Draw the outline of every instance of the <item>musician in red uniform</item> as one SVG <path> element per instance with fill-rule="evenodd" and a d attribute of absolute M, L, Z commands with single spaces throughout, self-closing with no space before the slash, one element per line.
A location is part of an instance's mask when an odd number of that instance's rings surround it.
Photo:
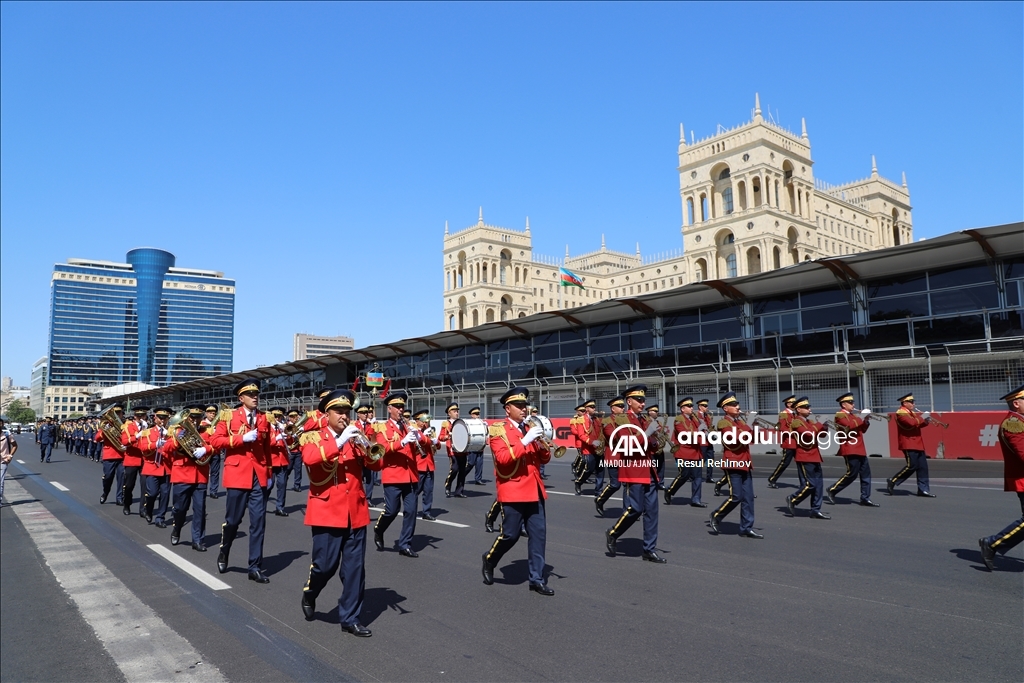
<path fill-rule="evenodd" d="M 338 618 L 343 630 L 358 637 L 370 637 L 372 632 L 360 623 L 365 581 L 366 528 L 369 524 L 369 511 L 362 480 L 363 468 L 380 469 L 383 459 L 373 460 L 355 439 L 366 434 L 360 426 L 350 421 L 355 394 L 347 389 L 336 389 L 320 399 L 318 410 L 327 416 L 327 426 L 304 436 L 302 449 L 303 461 L 309 472 L 309 494 L 304 523 L 312 529 L 312 558 L 308 579 L 304 587 L 300 604 L 305 618 L 310 621 L 315 617 L 316 599 L 336 571 L 343 585 L 338 605 Z"/>
<path fill-rule="evenodd" d="M 529 533 L 528 546 L 529 590 L 549 597 L 555 593 L 546 583 L 544 575 L 546 536 L 545 501 L 547 496 L 539 468 L 552 457 L 543 442 L 543 429 L 539 426 L 527 427 L 526 423 L 529 389 L 514 386 L 500 398 L 505 410 L 506 419 L 497 421 L 489 426 L 489 444 L 494 460 L 498 501 L 502 508 L 503 519 L 501 533 L 482 558 L 483 582 L 492 585 L 494 569 L 501 559 L 518 542 L 524 524 Z"/>
<path fill-rule="evenodd" d="M 671 443 L 671 450 L 677 463 L 678 474 L 664 493 L 665 505 L 671 505 L 673 497 L 682 485 L 688 480 L 692 481 L 691 488 L 690 507 L 707 508 L 702 501 L 703 465 L 703 456 L 701 446 L 708 432 L 706 425 L 694 412 L 694 404 L 693 397 L 687 395 L 676 404 L 680 412 L 676 417 L 673 424 Z M 688 434 L 688 438 L 682 439 L 690 443 L 680 443 L 680 433 Z"/>
<path fill-rule="evenodd" d="M 249 515 L 249 536 L 248 579 L 263 584 L 269 583 L 269 578 L 262 570 L 267 488 L 271 465 L 270 446 L 270 427 L 265 415 L 258 411 L 260 384 L 258 380 L 246 379 L 237 384 L 233 391 L 242 404 L 230 412 L 230 418 L 219 420 L 211 442 L 212 448 L 225 448 L 224 483 L 227 493 L 225 508 L 225 521 L 222 527 L 222 540 L 217 560 L 217 567 L 220 574 L 227 571 L 231 546 L 247 508 Z"/>
<path fill-rule="evenodd" d="M 644 410 L 646 385 L 635 385 L 623 393 L 628 408 L 623 415 L 617 417 L 615 426 L 609 438 L 606 457 L 619 461 L 618 473 L 619 481 L 626 485 L 626 508 L 612 527 L 606 531 L 606 547 L 609 555 L 614 557 L 616 553 L 616 542 L 639 518 L 643 517 L 643 545 L 642 560 L 656 563 L 667 563 L 666 559 L 657 554 L 659 511 L 658 489 L 659 479 L 656 457 L 658 450 L 654 436 L 660 425 L 648 417 Z M 625 426 L 632 425 L 635 429 Z"/>
<path fill-rule="evenodd" d="M 97 429 L 94 439 L 98 442 L 102 442 L 102 451 L 101 458 L 103 466 L 101 504 L 106 502 L 116 478 L 116 488 L 115 493 L 116 503 L 123 506 L 122 494 L 123 488 L 123 446 L 119 437 L 116 444 L 112 443 L 102 429 Z M 114 406 L 112 412 L 121 418 L 124 408 L 119 404 Z"/>
<path fill-rule="evenodd" d="M 842 456 L 846 463 L 846 472 L 833 486 L 826 490 L 826 502 L 834 505 L 836 496 L 848 485 L 860 478 L 860 506 L 878 507 L 878 504 L 870 500 L 871 482 L 871 473 L 864 436 L 870 425 L 867 419 L 863 419 L 854 413 L 854 397 L 852 393 L 847 393 L 836 399 L 841 408 L 834 416 L 838 439 L 840 434 L 844 434 L 845 438 L 839 445 L 838 455 Z"/>
<path fill-rule="evenodd" d="M 296 438 L 289 437 L 286 441 L 289 453 L 289 465 L 286 473 L 285 484 L 287 486 L 288 475 L 292 476 L 292 490 L 296 492 L 301 492 L 302 476 L 303 468 L 301 453 L 301 446 Z M 287 424 L 291 430 L 298 427 L 297 423 L 300 418 L 299 410 L 291 409 L 287 415 Z"/>
<path fill-rule="evenodd" d="M 1022 516 L 996 534 L 979 539 L 979 544 L 983 561 L 988 570 L 994 570 L 996 553 L 1003 555 L 1024 540 L 1024 384 L 1000 399 L 1007 402 L 1008 412 L 1000 425 L 999 438 L 1004 464 L 1004 491 L 1016 492 L 1020 502 Z"/>
<path fill-rule="evenodd" d="M 286 501 L 286 484 L 289 461 L 288 439 L 284 431 L 284 407 L 273 407 L 267 411 L 267 416 L 270 432 L 271 475 L 268 484 L 268 498 L 276 487 L 277 492 L 275 498 L 275 516 L 287 517 L 288 513 L 284 510 Z"/>
<path fill-rule="evenodd" d="M 595 498 L 595 508 L 599 517 L 604 517 L 604 505 L 621 487 L 618 467 L 612 466 L 605 467 L 601 462 L 599 465 L 595 491 L 599 493 Z M 606 445 L 604 456 L 601 460 L 615 460 L 611 457 L 612 445 L 610 438 L 612 433 L 618 424 L 618 420 L 623 417 L 626 410 L 625 399 L 621 396 L 616 396 L 607 403 L 611 414 L 601 423 L 602 435 Z M 608 485 L 603 484 L 605 470 L 608 474 Z M 626 496 L 624 491 L 623 498 L 623 509 L 627 508 L 626 501 Z"/>
<path fill-rule="evenodd" d="M 160 450 L 164 444 L 167 434 L 166 426 L 171 412 L 166 408 L 157 408 L 153 414 L 154 426 L 141 433 L 138 442 L 143 458 L 142 474 L 145 494 L 143 506 L 147 522 L 154 525 L 158 528 L 166 528 L 165 518 L 170 498 L 169 462 L 165 461 Z"/>
<path fill-rule="evenodd" d="M 320 430 L 327 426 L 327 416 L 316 408 L 303 415 L 303 432 L 312 432 Z M 336 388 L 324 386 L 316 395 L 318 400 L 322 399 L 333 392 Z"/>
<path fill-rule="evenodd" d="M 596 475 L 598 468 L 598 461 L 597 450 L 603 442 L 603 431 L 596 415 L 596 403 L 593 399 L 585 401 L 580 407 L 583 412 L 576 420 L 575 429 L 575 435 L 583 462 L 582 466 L 574 482 L 576 495 L 581 495 L 583 485 L 591 475 Z"/>
<path fill-rule="evenodd" d="M 696 402 L 697 408 L 697 416 L 706 426 L 709 431 L 715 428 L 715 421 L 709 409 L 709 399 L 701 399 Z M 705 444 L 701 449 L 705 462 L 705 473 L 704 480 L 709 483 L 714 481 L 713 473 L 714 451 L 714 446 L 711 444 Z M 719 495 L 719 491 L 720 487 L 716 485 L 715 490 L 715 496 Z"/>
<path fill-rule="evenodd" d="M 795 506 L 806 498 L 811 497 L 811 518 L 825 520 L 830 519 L 830 515 L 821 512 L 824 486 L 821 465 L 822 461 L 818 441 L 818 434 L 823 431 L 827 431 L 827 426 L 816 421 L 811 413 L 809 398 L 805 396 L 798 399 L 794 406 L 796 414 L 790 424 L 790 428 L 793 433 L 796 450 L 795 460 L 804 477 L 804 486 L 794 494 L 786 498 L 788 514 L 795 517 Z"/>
<path fill-rule="evenodd" d="M 779 414 L 777 424 L 779 439 L 779 445 L 783 452 L 782 458 L 773 472 L 768 479 L 768 488 L 778 488 L 778 480 L 795 457 L 795 444 L 791 425 L 792 419 L 796 416 L 794 405 L 796 401 L 796 395 L 790 395 L 783 400 L 784 408 Z M 803 476 L 798 466 L 798 473 L 801 489 L 804 484 Z"/>
<path fill-rule="evenodd" d="M 220 494 L 221 473 L 223 456 L 223 451 L 218 449 L 213 449 L 214 451 L 209 463 L 209 481 L 207 485 L 207 497 L 217 499 Z M 205 406 L 204 417 L 201 423 L 201 431 L 211 437 L 215 430 L 213 426 L 217 419 L 219 410 L 219 406 L 215 404 Z"/>
<path fill-rule="evenodd" d="M 891 479 L 887 479 L 887 495 L 893 495 L 895 489 L 912 474 L 916 474 L 918 496 L 932 498 L 937 497 L 930 492 L 927 457 L 921 429 L 932 424 L 930 412 L 919 412 L 915 410 L 915 399 L 911 393 L 899 399 L 902 407 L 897 410 L 895 418 L 897 427 L 898 449 L 904 452 L 906 463 L 905 467 Z"/>
<path fill-rule="evenodd" d="M 357 420 L 356 424 L 370 440 L 375 440 L 373 432 L 373 408 L 369 405 L 361 405 L 356 410 L 357 416 Z M 362 478 L 366 499 L 369 505 L 372 505 L 373 492 L 376 480 L 380 476 L 379 469 L 375 470 L 371 468 L 364 468 L 362 474 Z"/>
<path fill-rule="evenodd" d="M 415 531 L 417 512 L 417 485 L 419 480 L 416 443 L 420 436 L 414 425 L 408 425 L 402 417 L 407 397 L 405 391 L 391 392 L 386 399 L 388 420 L 374 423 L 374 438 L 386 449 L 382 461 L 382 480 L 385 497 L 385 511 L 378 518 L 374 528 L 374 542 L 378 551 L 384 551 L 384 540 L 383 535 L 400 511 L 404 511 L 402 528 L 397 544 L 401 555 L 412 558 L 418 557 L 418 553 L 412 549 L 411 545 Z"/>
<path fill-rule="evenodd" d="M 753 437 L 753 430 L 740 415 L 740 405 L 735 393 L 730 391 L 719 400 L 717 406 L 723 409 L 725 416 L 717 422 L 716 427 L 722 436 L 723 447 L 722 466 L 726 474 L 729 493 L 727 500 L 710 515 L 710 527 L 713 533 L 718 534 L 720 522 L 738 505 L 740 506 L 740 525 L 739 536 L 754 539 L 762 539 L 763 535 L 753 531 L 754 517 L 754 498 L 752 474 L 752 463 L 749 446 Z"/>
<path fill-rule="evenodd" d="M 427 431 L 430 426 L 429 411 L 421 410 L 413 414 L 419 434 L 416 465 L 418 474 L 417 491 L 417 496 L 422 496 L 422 509 L 420 514 L 423 519 L 429 521 L 433 521 L 437 518 L 432 514 L 432 506 L 435 468 L 434 451 L 439 444 L 439 439 L 428 436 Z"/>
<path fill-rule="evenodd" d="M 468 471 L 467 452 L 456 452 L 451 439 L 451 428 L 455 421 L 459 419 L 459 405 L 454 402 L 447 407 L 446 412 L 448 417 L 446 422 L 442 425 L 441 432 L 438 437 L 440 443 L 446 443 L 449 459 L 449 472 L 444 482 L 445 498 L 453 497 L 466 498 L 464 491 L 465 482 Z M 452 488 L 453 483 L 455 487 L 453 492 Z"/>
<path fill-rule="evenodd" d="M 123 460 L 124 477 L 121 497 L 123 505 L 123 515 L 131 515 L 131 507 L 134 501 L 134 492 L 139 473 L 143 464 L 143 458 L 138 446 L 138 438 L 143 429 L 145 417 L 148 413 L 148 407 L 136 406 L 133 410 L 133 415 L 132 419 L 125 421 L 122 428 L 121 442 L 125 449 Z M 140 504 L 139 515 L 145 517 L 143 501 L 144 496 L 140 496 Z"/>
<path fill-rule="evenodd" d="M 183 436 L 184 427 L 171 428 L 161 452 L 166 462 L 170 462 L 170 480 L 172 488 L 173 508 L 171 544 L 175 546 L 179 544 L 181 531 L 190 508 L 192 509 L 191 546 L 194 551 L 205 552 L 206 548 L 204 543 L 206 519 L 205 502 L 209 478 L 209 456 L 213 451 L 210 445 L 212 435 L 200 424 L 204 413 L 202 406 L 188 406 L 188 416 L 203 441 L 204 446 L 186 449 L 179 441 Z"/>

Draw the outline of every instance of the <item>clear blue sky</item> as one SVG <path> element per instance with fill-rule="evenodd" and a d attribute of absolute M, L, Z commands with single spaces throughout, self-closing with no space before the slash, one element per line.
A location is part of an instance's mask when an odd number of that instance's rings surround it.
<path fill-rule="evenodd" d="M 1024 195 L 1024 56 L 1022 3 L 894 4 L 423 4 L 3 3 L 0 12 L 0 209 L 2 272 L 1 373 L 27 386 L 32 362 L 46 352 L 51 267 L 71 256 L 121 261 L 129 248 L 154 245 L 176 253 L 179 265 L 220 270 L 237 279 L 235 370 L 290 360 L 293 332 L 353 335 L 359 346 L 436 332 L 442 328 L 441 241 L 445 219 L 454 231 L 474 223 L 481 204 L 488 223 L 521 228 L 529 215 L 536 252 L 552 255 L 596 249 L 604 232 L 610 248 L 650 252 L 681 247 L 676 148 L 680 121 L 699 138 L 750 119 L 755 90 L 780 124 L 797 131 L 806 117 L 817 177 L 835 184 L 867 176 L 875 153 L 881 175 L 897 180 L 907 172 L 917 237 L 1021 220 Z"/>

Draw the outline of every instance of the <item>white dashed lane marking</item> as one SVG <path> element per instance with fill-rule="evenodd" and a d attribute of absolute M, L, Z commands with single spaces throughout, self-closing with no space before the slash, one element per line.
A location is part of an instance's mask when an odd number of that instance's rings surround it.
<path fill-rule="evenodd" d="M 182 558 L 170 549 L 158 544 L 152 544 L 147 547 L 195 579 L 213 590 L 224 590 L 231 589 L 231 586 L 217 578 L 188 561 Z"/>
<path fill-rule="evenodd" d="M 69 489 L 58 482 L 52 481 L 54 482 L 50 482 L 54 487 L 61 491 L 67 492 L 67 491 L 71 490 Z"/>
<path fill-rule="evenodd" d="M 20 464 L 25 464 L 25 461 L 18 459 L 17 458 L 17 462 Z"/>
<path fill-rule="evenodd" d="M 425 520 L 421 518 L 417 518 L 417 522 L 422 522 L 433 523 L 460 528 L 469 528 L 469 525 L 441 520 L 437 519 L 433 520 Z M 384 510 L 383 508 L 374 507 L 370 507 L 369 510 L 378 512 L 383 514 Z"/>

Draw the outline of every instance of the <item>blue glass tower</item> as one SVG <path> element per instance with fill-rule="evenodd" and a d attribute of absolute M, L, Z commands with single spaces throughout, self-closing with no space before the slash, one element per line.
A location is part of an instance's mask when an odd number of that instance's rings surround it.
<path fill-rule="evenodd" d="M 164 385 L 232 372 L 233 348 L 234 281 L 218 272 L 175 267 L 175 255 L 160 249 L 140 248 L 129 251 L 125 263 L 76 259 L 55 266 L 52 280 L 48 386 L 108 386 L 135 381 L 157 385 Z"/>

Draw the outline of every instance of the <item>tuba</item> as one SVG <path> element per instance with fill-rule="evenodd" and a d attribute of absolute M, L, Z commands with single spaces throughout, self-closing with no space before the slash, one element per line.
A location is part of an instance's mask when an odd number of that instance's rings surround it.
<path fill-rule="evenodd" d="M 101 412 L 99 419 L 99 427 L 110 445 L 121 454 L 126 453 L 126 446 L 122 445 L 121 440 L 121 434 L 124 426 L 122 421 L 117 415 L 113 406 Z"/>
<path fill-rule="evenodd" d="M 168 423 L 168 427 L 173 433 L 180 453 L 186 457 L 194 459 L 197 465 L 208 465 L 215 452 L 203 440 L 195 424 L 189 416 L 188 408 L 184 408 L 173 416 Z M 206 454 L 199 458 L 194 458 L 193 452 L 200 448 L 206 448 Z"/>

